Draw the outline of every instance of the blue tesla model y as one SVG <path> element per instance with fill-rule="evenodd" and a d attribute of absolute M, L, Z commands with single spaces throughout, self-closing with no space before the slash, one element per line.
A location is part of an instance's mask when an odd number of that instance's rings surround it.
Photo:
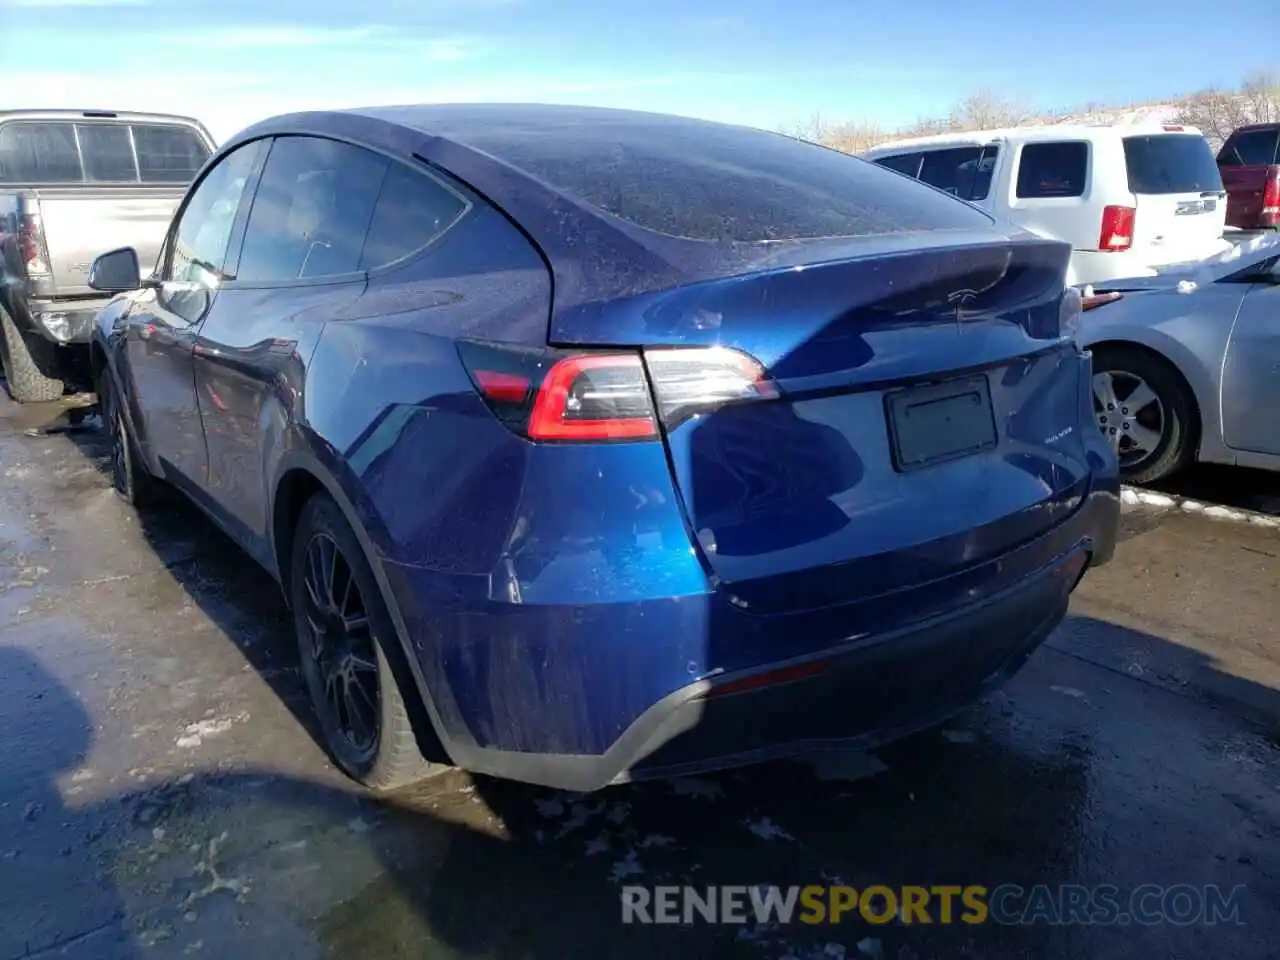
<path fill-rule="evenodd" d="M 1112 557 L 1119 512 L 1117 460 L 1093 424 L 1089 355 L 1077 344 L 1080 298 L 1064 288 L 1068 245 L 1030 235 L 938 190 L 847 155 L 771 133 L 658 115 L 570 107 L 441 105 L 295 114 L 262 122 L 235 136 L 205 165 L 178 210 L 154 272 L 124 248 L 94 262 L 92 286 L 118 294 L 99 317 L 92 361 L 113 446 L 113 485 L 137 503 L 162 482 L 185 493 L 280 582 L 292 608 L 305 678 L 330 752 L 348 775 L 377 790 L 404 786 L 444 762 L 486 774 L 577 790 L 847 746 L 869 747 L 935 724 L 1014 672 L 1058 624 L 1083 573 Z"/>

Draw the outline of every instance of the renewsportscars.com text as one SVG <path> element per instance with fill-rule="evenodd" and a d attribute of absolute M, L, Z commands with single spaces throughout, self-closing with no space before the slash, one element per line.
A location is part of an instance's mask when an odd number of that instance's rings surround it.
<path fill-rule="evenodd" d="M 848 921 L 882 924 L 897 922 L 905 924 L 1096 925 L 1196 925 L 1241 924 L 1246 887 L 1238 886 L 1227 890 L 1214 885 L 1142 885 L 1126 890 L 1110 885 L 1037 885 L 1029 887 L 1010 884 L 992 888 L 978 885 L 887 886 L 875 885 L 862 888 L 817 885 L 782 887 L 769 885 L 704 887 L 658 886 L 626 886 L 620 891 L 623 923 L 659 924 L 836 923 Z"/>

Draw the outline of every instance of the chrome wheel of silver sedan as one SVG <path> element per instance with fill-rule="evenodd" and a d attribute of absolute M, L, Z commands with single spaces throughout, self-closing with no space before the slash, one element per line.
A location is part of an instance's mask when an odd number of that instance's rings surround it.
<path fill-rule="evenodd" d="M 1093 350 L 1092 392 L 1096 423 L 1117 454 L 1121 476 L 1126 482 L 1142 484 L 1155 482 L 1176 472 L 1194 460 L 1199 438 L 1199 417 L 1193 394 L 1183 376 L 1167 359 L 1144 347 L 1126 344 L 1102 344 Z"/>
<path fill-rule="evenodd" d="M 1119 370 L 1104 370 L 1095 374 L 1092 381 L 1095 416 L 1100 431 L 1108 438 L 1116 452 L 1123 468 L 1136 468 L 1156 455 L 1166 428 L 1165 410 L 1159 396 L 1140 375 Z"/>

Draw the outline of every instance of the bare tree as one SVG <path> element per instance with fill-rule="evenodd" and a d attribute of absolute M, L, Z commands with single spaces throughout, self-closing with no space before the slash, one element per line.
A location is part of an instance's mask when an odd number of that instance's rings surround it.
<path fill-rule="evenodd" d="M 1247 104 L 1247 108 L 1254 123 L 1280 122 L 1280 73 L 1269 70 L 1259 70 L 1249 73 L 1242 85 L 1241 92 Z"/>
<path fill-rule="evenodd" d="M 815 111 L 807 119 L 783 125 L 779 131 L 788 136 L 815 143 L 824 143 L 828 132 L 829 126 L 820 113 Z"/>
<path fill-rule="evenodd" d="M 951 109 L 949 120 L 953 130 L 985 130 L 1018 125 L 1031 118 L 1034 112 L 1030 105 L 1008 98 L 988 88 L 984 88 L 966 96 Z"/>
<path fill-rule="evenodd" d="M 1007 96 L 987 87 L 971 93 L 957 102 L 944 117 L 920 117 L 913 123 L 891 131 L 869 122 L 831 122 L 816 112 L 807 119 L 781 128 L 783 133 L 855 154 L 888 140 L 902 139 L 955 131 L 984 130 L 1033 123 L 1085 122 L 1080 115 L 1090 116 L 1089 122 L 1103 122 L 1117 111 L 1117 104 L 1090 103 L 1077 110 L 1038 110 L 1021 98 Z M 1174 122 L 1199 127 L 1216 149 L 1236 127 L 1255 122 L 1280 122 L 1280 74 L 1275 70 L 1254 70 L 1235 89 L 1207 88 L 1180 100 Z M 1162 105 L 1154 101 L 1150 103 L 1128 103 L 1128 107 Z"/>
<path fill-rule="evenodd" d="M 852 154 L 858 154 L 890 138 L 877 124 L 849 122 L 830 127 L 821 142 L 825 145 Z"/>
<path fill-rule="evenodd" d="M 1214 88 L 1207 88 L 1185 99 L 1174 118 L 1174 122 L 1198 128 L 1215 147 L 1219 147 L 1233 129 L 1249 121 L 1244 99 L 1233 92 Z"/>
<path fill-rule="evenodd" d="M 1274 71 L 1260 71 L 1251 72 L 1237 90 L 1225 90 L 1214 87 L 1204 89 L 1184 100 L 1175 118 L 1176 122 L 1199 128 L 1217 150 L 1235 128 L 1248 124 L 1263 122 L 1280 122 L 1280 77 Z"/>

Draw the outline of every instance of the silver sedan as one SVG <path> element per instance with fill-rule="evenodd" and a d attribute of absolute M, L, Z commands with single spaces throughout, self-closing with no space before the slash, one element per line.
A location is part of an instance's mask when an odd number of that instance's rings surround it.
<path fill-rule="evenodd" d="M 1081 339 L 1094 353 L 1093 402 L 1098 427 L 1112 442 L 1119 456 L 1123 479 L 1140 484 L 1168 476 L 1194 460 L 1280 470 L 1280 235 L 1267 235 L 1246 241 L 1212 261 L 1163 270 L 1159 276 L 1109 282 L 1106 286 L 1086 290 Z"/>

